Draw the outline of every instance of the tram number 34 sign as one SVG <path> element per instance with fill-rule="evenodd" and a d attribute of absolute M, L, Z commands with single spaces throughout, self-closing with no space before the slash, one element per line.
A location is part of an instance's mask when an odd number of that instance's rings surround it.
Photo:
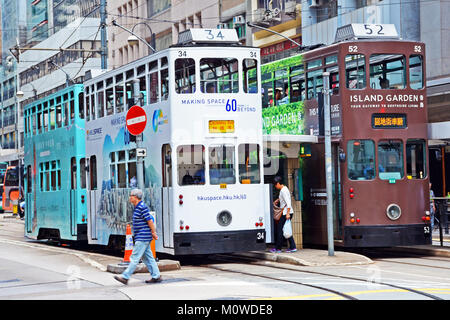
<path fill-rule="evenodd" d="M 144 109 L 142 107 L 138 106 L 132 106 L 128 111 L 126 117 L 126 127 L 130 134 L 134 135 L 135 136 L 141 134 L 145 129 L 147 122 L 147 116 Z"/>

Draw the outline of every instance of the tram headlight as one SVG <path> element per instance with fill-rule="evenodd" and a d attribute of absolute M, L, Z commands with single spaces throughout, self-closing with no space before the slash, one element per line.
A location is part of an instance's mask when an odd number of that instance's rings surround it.
<path fill-rule="evenodd" d="M 226 210 L 224 210 L 220 212 L 219 213 L 217 216 L 217 220 L 218 224 L 222 226 L 226 226 L 230 225 L 232 220 L 232 216 L 230 212 Z"/>
<path fill-rule="evenodd" d="M 401 214 L 401 207 L 396 204 L 389 204 L 387 208 L 386 213 L 389 219 L 393 220 L 397 220 L 400 218 Z"/>

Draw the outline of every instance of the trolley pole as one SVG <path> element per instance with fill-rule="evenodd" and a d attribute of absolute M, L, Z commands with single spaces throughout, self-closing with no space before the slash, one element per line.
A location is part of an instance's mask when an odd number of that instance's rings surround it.
<path fill-rule="evenodd" d="M 142 156 L 136 155 L 137 157 L 136 172 L 137 170 L 137 184 L 139 189 L 144 190 L 144 177 L 143 173 L 144 163 L 144 159 Z M 139 79 L 134 79 L 133 82 L 133 87 L 134 99 L 135 105 L 137 105 L 141 107 L 139 102 L 140 98 L 140 83 Z M 141 134 L 137 135 L 136 138 L 136 148 L 138 149 L 142 148 L 143 136 L 142 132 Z"/>
<path fill-rule="evenodd" d="M 325 171 L 326 181 L 327 203 L 327 224 L 328 246 L 328 256 L 334 256 L 334 240 L 333 213 L 333 208 L 332 185 L 332 165 L 331 142 L 331 131 L 330 108 L 330 101 L 329 72 L 323 72 L 323 83 L 324 105 L 324 124 L 325 146 Z"/>

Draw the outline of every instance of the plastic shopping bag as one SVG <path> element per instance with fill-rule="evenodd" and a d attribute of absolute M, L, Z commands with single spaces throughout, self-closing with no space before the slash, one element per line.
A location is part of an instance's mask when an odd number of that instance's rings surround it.
<path fill-rule="evenodd" d="M 283 236 L 287 239 L 291 237 L 292 237 L 293 233 L 292 234 L 292 229 L 291 220 L 289 219 L 288 221 L 287 219 L 283 227 Z"/>

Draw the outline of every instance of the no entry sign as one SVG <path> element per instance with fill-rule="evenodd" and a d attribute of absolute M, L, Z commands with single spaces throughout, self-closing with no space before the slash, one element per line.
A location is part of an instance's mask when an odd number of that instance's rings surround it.
<path fill-rule="evenodd" d="M 135 136 L 141 134 L 144 130 L 146 126 L 147 122 L 147 117 L 145 111 L 142 107 L 138 106 L 132 106 L 128 111 L 126 117 L 126 126 L 129 133 Z"/>

